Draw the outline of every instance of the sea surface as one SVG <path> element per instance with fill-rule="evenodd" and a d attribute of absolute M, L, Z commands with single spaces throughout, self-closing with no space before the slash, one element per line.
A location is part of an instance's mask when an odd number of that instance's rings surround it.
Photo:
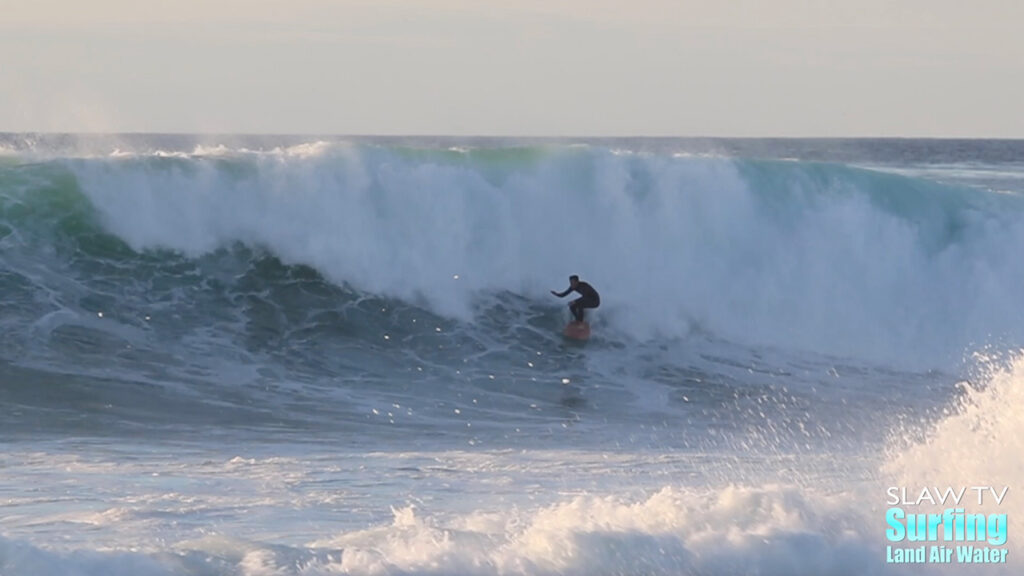
<path fill-rule="evenodd" d="M 0 576 L 571 575 L 723 575 L 1019 574 L 1024 568 L 1024 359 L 1024 141 L 914 140 L 545 139 L 2 134 L 0 155 Z M 1008 486 L 1008 563 L 993 566 L 887 564 L 886 487 Z M 562 338 L 569 300 L 550 295 L 567 287 L 572 273 L 599 289 L 603 305 L 589 314 L 593 337 L 583 344 Z"/>

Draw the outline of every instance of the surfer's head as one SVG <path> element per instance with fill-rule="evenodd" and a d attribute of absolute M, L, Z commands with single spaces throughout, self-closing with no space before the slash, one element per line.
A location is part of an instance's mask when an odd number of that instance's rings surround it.
<path fill-rule="evenodd" d="M 578 275 L 571 275 L 569 278 L 571 288 L 575 288 L 579 282 L 579 278 Z"/>

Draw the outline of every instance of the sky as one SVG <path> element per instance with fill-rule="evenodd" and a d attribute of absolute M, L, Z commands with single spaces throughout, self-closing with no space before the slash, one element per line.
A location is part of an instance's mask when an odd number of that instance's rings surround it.
<path fill-rule="evenodd" d="M 1024 137 L 1024 2 L 1009 0 L 504 0 L 0 0 L 0 131 L 234 133 L 547 136 Z"/>

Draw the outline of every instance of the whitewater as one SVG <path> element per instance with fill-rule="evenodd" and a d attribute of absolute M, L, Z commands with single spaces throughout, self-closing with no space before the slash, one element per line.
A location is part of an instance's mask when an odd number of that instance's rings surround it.
<path fill-rule="evenodd" d="M 6 134 L 0 144 L 0 575 L 641 574 L 953 574 L 964 565 L 887 565 L 885 523 L 887 487 L 1008 486 L 1008 562 L 971 570 L 1018 574 L 1021 518 L 1014 515 L 1023 472 L 1024 305 L 1024 141 L 380 138 L 241 136 Z M 574 273 L 602 292 L 590 342 L 581 345 L 560 336 L 569 311 L 549 290 L 564 291 Z"/>

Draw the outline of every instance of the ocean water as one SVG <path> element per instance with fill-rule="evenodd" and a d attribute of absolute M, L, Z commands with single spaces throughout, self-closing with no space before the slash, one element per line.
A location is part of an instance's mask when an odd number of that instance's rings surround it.
<path fill-rule="evenodd" d="M 348 574 L 813 575 L 1019 573 L 1024 433 L 1024 141 L 611 139 L 589 140 L 0 134 L 0 576 L 259 576 Z M 1008 486 L 1008 562 L 991 566 L 887 564 L 886 487 Z M 602 306 L 590 315 L 594 335 L 585 345 L 562 339 L 568 304 L 548 292 L 565 288 L 575 273 L 601 291 Z"/>

